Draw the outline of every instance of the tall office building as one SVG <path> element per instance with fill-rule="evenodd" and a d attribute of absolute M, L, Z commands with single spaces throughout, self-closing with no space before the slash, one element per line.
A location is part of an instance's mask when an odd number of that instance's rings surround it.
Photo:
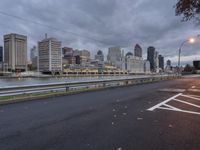
<path fill-rule="evenodd" d="M 119 47 L 110 47 L 108 50 L 108 54 L 107 59 L 110 64 L 116 66 L 118 68 L 122 68 L 122 55 L 121 48 Z"/>
<path fill-rule="evenodd" d="M 142 49 L 140 45 L 138 44 L 136 44 L 134 50 L 134 56 L 138 57 L 142 57 Z"/>
<path fill-rule="evenodd" d="M 159 54 L 156 50 L 155 52 L 155 59 L 154 57 L 155 65 L 155 72 L 157 72 L 158 74 L 159 70 Z"/>
<path fill-rule="evenodd" d="M 163 70 L 164 70 L 164 57 L 161 55 L 160 54 L 158 58 L 159 60 L 159 68 Z"/>
<path fill-rule="evenodd" d="M 73 55 L 75 58 L 75 64 L 77 65 L 81 65 L 80 51 L 77 49 L 75 51 L 74 49 Z"/>
<path fill-rule="evenodd" d="M 62 50 L 62 54 L 65 55 L 73 55 L 73 48 L 69 47 L 63 47 Z"/>
<path fill-rule="evenodd" d="M 115 64 L 116 61 L 120 61 L 122 56 L 121 49 L 120 47 L 110 47 L 108 50 L 108 57 L 107 58 L 109 62 L 113 63 L 114 62 Z"/>
<path fill-rule="evenodd" d="M 167 60 L 167 66 L 170 66 L 171 68 L 171 61 L 169 60 Z"/>
<path fill-rule="evenodd" d="M 88 66 L 90 63 L 90 52 L 87 50 L 74 50 L 74 55 L 76 64 L 83 66 Z"/>
<path fill-rule="evenodd" d="M 23 35 L 15 34 L 11 33 L 13 34 L 4 35 L 4 62 L 8 64 L 8 70 L 11 71 L 25 71 L 27 68 L 27 37 Z"/>
<path fill-rule="evenodd" d="M 39 68 L 40 72 L 52 72 L 50 73 L 61 72 L 62 70 L 62 57 L 61 50 L 62 52 L 61 46 L 61 42 L 54 38 L 47 38 L 47 36 L 46 35 L 45 39 L 39 42 L 38 42 L 39 60 Z"/>
<path fill-rule="evenodd" d="M 169 60 L 167 60 L 167 62 L 165 70 L 167 72 L 171 72 L 172 70 L 171 61 Z"/>
<path fill-rule="evenodd" d="M 68 67 L 68 66 L 73 64 L 74 66 L 75 62 L 75 59 L 74 52 L 73 48 L 67 47 L 63 47 L 62 50 L 63 55 L 62 59 L 62 63 L 65 68 Z"/>
<path fill-rule="evenodd" d="M 37 46 L 36 48 L 36 46 L 32 46 L 34 47 L 30 49 L 30 58 L 31 60 L 38 56 Z"/>
<path fill-rule="evenodd" d="M 36 46 L 33 46 L 30 50 L 30 57 L 32 64 L 32 68 L 33 70 L 37 69 L 38 65 L 38 51 Z"/>
<path fill-rule="evenodd" d="M 0 63 L 3 62 L 3 48 L 4 47 L 0 46 Z"/>
<path fill-rule="evenodd" d="M 154 47 L 150 46 L 149 48 L 148 46 L 147 53 L 147 59 L 150 63 L 150 67 L 151 71 L 155 72 L 156 70 L 156 62 L 157 64 L 156 57 L 156 52 Z"/>
<path fill-rule="evenodd" d="M 102 51 L 100 49 L 95 56 L 95 59 L 102 62 L 104 61 L 104 56 Z"/>
<path fill-rule="evenodd" d="M 147 74 L 151 72 L 150 67 L 150 62 L 147 60 L 145 60 L 144 63 L 144 72 Z"/>
<path fill-rule="evenodd" d="M 81 64 L 82 66 L 86 66 L 90 64 L 90 52 L 87 50 L 81 50 L 80 53 Z"/>
<path fill-rule="evenodd" d="M 149 73 L 150 71 L 150 66 L 149 61 L 145 60 L 144 60 L 140 57 L 135 56 L 130 52 L 128 52 L 125 57 L 125 71 L 126 69 L 129 73 L 134 74 L 142 74 Z"/>

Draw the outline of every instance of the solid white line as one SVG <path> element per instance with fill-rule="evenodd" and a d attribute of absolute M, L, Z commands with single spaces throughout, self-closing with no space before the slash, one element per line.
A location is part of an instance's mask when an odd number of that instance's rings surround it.
<path fill-rule="evenodd" d="M 186 96 L 192 96 L 193 97 L 200 98 L 200 96 L 196 95 L 189 94 Z"/>
<path fill-rule="evenodd" d="M 199 93 L 200 91 L 199 89 L 188 89 L 188 91 L 195 92 Z"/>
<path fill-rule="evenodd" d="M 167 110 L 175 111 L 180 112 L 192 114 L 200 115 L 200 112 L 196 112 L 184 110 L 175 110 L 167 108 L 162 107 L 158 107 L 158 109 Z"/>
<path fill-rule="evenodd" d="M 159 107 L 156 109 L 161 109 L 174 111 L 178 111 L 180 110 L 176 110 L 169 108 L 163 107 Z"/>
<path fill-rule="evenodd" d="M 184 101 L 177 99 L 173 99 L 176 101 L 186 104 L 199 108 L 200 108 L 200 106 L 195 104 L 194 104 Z"/>
<path fill-rule="evenodd" d="M 182 93 L 180 93 L 176 95 L 158 104 L 146 110 L 151 111 L 153 111 L 157 108 L 166 103 L 167 103 L 177 97 L 182 95 Z"/>
<path fill-rule="evenodd" d="M 198 100 L 200 101 L 200 98 L 193 97 L 188 95 L 181 95 L 181 96 L 193 99 Z"/>
<path fill-rule="evenodd" d="M 165 106 L 171 109 L 176 110 L 180 110 L 180 109 L 173 106 L 167 104 L 163 104 L 163 106 Z"/>
<path fill-rule="evenodd" d="M 184 89 L 175 89 L 171 88 L 169 89 L 161 89 L 158 91 L 165 92 L 180 92 L 178 93 L 183 92 L 186 90 Z"/>

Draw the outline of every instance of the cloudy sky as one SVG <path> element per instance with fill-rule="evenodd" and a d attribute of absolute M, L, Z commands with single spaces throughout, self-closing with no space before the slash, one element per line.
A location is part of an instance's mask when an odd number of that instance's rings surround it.
<path fill-rule="evenodd" d="M 174 65 L 177 63 L 177 57 L 178 49 L 181 43 L 188 38 L 195 35 L 200 34 L 200 26 L 195 26 L 192 22 L 182 23 L 180 17 L 175 16 L 175 11 L 173 7 L 177 0 L 57 0 L 59 1 L 51 0 L 1 0 L 0 9 L 0 31 L 1 37 L 0 44 L 3 45 L 3 35 L 12 32 L 27 35 L 28 37 L 28 44 L 29 50 L 32 46 L 37 45 L 37 41 L 43 39 L 45 33 L 62 41 L 63 46 L 73 47 L 75 49 L 87 49 L 91 51 L 92 55 L 96 53 L 98 49 L 102 49 L 106 54 L 108 46 L 120 46 L 127 51 L 133 51 L 133 48 L 136 43 L 140 44 L 143 49 L 144 58 L 146 58 L 146 50 L 148 46 L 155 46 L 158 52 L 166 57 L 165 59 L 171 59 Z M 193 59 L 200 59 L 200 41 L 193 45 L 186 44 L 183 48 L 182 59 L 183 64 L 187 63 L 191 63 Z"/>

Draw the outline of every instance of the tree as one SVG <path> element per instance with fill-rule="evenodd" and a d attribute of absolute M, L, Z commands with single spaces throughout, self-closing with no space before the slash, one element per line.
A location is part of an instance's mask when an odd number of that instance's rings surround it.
<path fill-rule="evenodd" d="M 184 72 L 192 72 L 193 71 L 193 67 L 191 65 L 187 64 L 184 69 Z"/>
<path fill-rule="evenodd" d="M 176 7 L 176 14 L 177 16 L 181 16 L 182 14 L 183 18 L 182 21 L 188 21 L 193 19 L 199 23 L 200 23 L 200 0 L 177 0 L 177 3 L 175 7 Z"/>

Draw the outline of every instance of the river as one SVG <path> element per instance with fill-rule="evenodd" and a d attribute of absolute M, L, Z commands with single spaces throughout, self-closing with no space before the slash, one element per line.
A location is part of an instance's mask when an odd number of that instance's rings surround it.
<path fill-rule="evenodd" d="M 0 79 L 0 87 L 15 86 L 29 85 L 38 84 L 42 84 L 55 83 L 64 82 L 69 83 L 69 82 L 86 81 L 98 80 L 115 79 L 121 79 L 130 78 L 134 78 L 143 77 L 141 76 L 98 76 L 94 77 L 95 76 L 91 77 L 67 77 L 51 78 L 10 78 Z"/>

